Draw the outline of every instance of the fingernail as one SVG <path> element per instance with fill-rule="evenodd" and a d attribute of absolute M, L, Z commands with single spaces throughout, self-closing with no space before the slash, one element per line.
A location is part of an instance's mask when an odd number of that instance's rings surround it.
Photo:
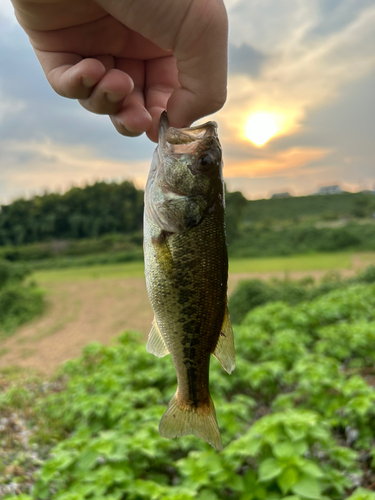
<path fill-rule="evenodd" d="M 87 88 L 91 88 L 96 85 L 97 81 L 93 79 L 88 77 L 83 77 L 82 80 L 83 85 Z"/>
<path fill-rule="evenodd" d="M 124 95 L 122 94 L 110 93 L 106 93 L 106 99 L 112 103 L 117 103 L 124 99 Z"/>

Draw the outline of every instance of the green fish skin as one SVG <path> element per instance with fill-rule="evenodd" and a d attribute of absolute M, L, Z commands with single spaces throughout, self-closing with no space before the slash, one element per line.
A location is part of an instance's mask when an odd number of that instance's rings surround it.
<path fill-rule="evenodd" d="M 229 374 L 235 367 L 233 335 L 227 308 L 228 259 L 225 232 L 225 209 L 221 149 L 217 134 L 217 125 L 213 121 L 197 127 L 179 129 L 169 127 L 166 112 L 161 115 L 159 130 L 159 143 L 154 154 L 145 192 L 144 234 L 145 272 L 148 294 L 155 316 L 147 344 L 147 351 L 161 357 L 170 353 L 176 371 L 178 385 L 177 390 L 160 422 L 159 429 L 161 435 L 170 438 L 193 434 L 205 440 L 216 449 L 223 449 L 214 407 L 209 390 L 209 366 L 211 353 L 215 356 Z"/>

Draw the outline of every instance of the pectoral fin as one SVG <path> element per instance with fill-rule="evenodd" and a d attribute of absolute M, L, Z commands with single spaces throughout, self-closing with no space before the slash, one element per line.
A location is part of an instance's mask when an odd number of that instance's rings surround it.
<path fill-rule="evenodd" d="M 215 350 L 213 354 L 225 370 L 230 374 L 234 370 L 235 366 L 235 354 L 233 332 L 232 327 L 230 321 L 228 309 L 226 310 L 223 323 L 218 341 Z"/>
<path fill-rule="evenodd" d="M 146 346 L 146 351 L 158 357 L 163 357 L 169 353 L 169 352 L 163 338 L 159 329 L 155 318 L 154 317 L 151 330 L 149 334 L 148 339 Z"/>

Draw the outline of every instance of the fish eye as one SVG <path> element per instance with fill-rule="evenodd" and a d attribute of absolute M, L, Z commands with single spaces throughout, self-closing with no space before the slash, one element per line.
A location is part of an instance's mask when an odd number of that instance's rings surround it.
<path fill-rule="evenodd" d="M 211 155 L 209 154 L 205 154 L 198 159 L 198 163 L 203 167 L 208 166 L 213 162 L 213 159 Z"/>
<path fill-rule="evenodd" d="M 198 167 L 202 167 L 202 170 L 207 170 L 213 165 L 217 162 L 217 158 L 212 155 L 213 154 L 208 153 L 204 153 L 198 157 L 197 162 Z"/>

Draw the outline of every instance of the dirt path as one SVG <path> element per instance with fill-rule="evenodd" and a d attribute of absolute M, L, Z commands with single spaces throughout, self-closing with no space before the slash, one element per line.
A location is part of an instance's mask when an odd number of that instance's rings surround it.
<path fill-rule="evenodd" d="M 21 328 L 11 337 L 0 343 L 0 367 L 13 366 L 36 370 L 48 374 L 52 373 L 57 366 L 67 360 L 78 356 L 84 346 L 93 341 L 98 341 L 107 344 L 125 329 L 132 329 L 142 332 L 146 338 L 150 328 L 153 315 L 147 296 L 144 278 L 112 279 L 103 279 L 74 282 L 51 282 L 39 283 L 47 290 L 48 308 L 42 317 Z M 284 278 L 286 274 L 276 272 L 272 273 L 231 274 L 229 278 L 229 293 L 233 291 L 239 280 L 246 278 L 257 278 L 268 279 L 272 277 Z M 295 279 L 308 275 L 318 279 L 324 275 L 326 271 L 288 273 L 288 278 Z M 354 271 L 344 270 L 341 275 L 353 275 Z"/>
<path fill-rule="evenodd" d="M 128 279 L 104 279 L 92 281 L 45 283 L 40 284 L 47 290 L 48 308 L 42 317 L 21 328 L 12 336 L 1 343 L 0 367 L 12 365 L 35 369 L 45 373 L 51 373 L 57 365 L 80 354 L 82 348 L 90 342 L 95 341 L 107 344 L 125 329 L 133 329 L 146 334 L 150 328 L 153 316 L 151 309 L 148 302 L 144 280 L 140 278 Z"/>

